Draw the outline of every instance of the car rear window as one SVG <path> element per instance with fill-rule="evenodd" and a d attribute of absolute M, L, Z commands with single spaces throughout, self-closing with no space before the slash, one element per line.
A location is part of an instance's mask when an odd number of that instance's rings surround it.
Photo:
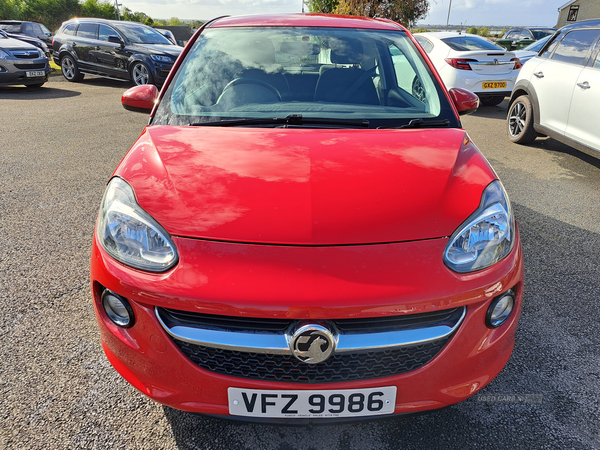
<path fill-rule="evenodd" d="M 0 29 L 1 29 L 9 33 L 20 33 L 21 31 L 21 24 L 0 24 Z"/>
<path fill-rule="evenodd" d="M 531 32 L 532 32 L 535 39 L 538 40 L 551 35 L 557 30 L 536 30 L 532 29 Z"/>
<path fill-rule="evenodd" d="M 505 52 L 505 49 L 494 44 L 482 38 L 471 36 L 458 36 L 440 39 L 451 48 L 456 51 L 500 51 Z"/>

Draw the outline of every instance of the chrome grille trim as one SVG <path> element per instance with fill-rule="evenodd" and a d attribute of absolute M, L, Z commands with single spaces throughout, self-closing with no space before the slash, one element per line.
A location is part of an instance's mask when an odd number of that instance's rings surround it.
<path fill-rule="evenodd" d="M 292 355 L 292 351 L 288 343 L 290 339 L 290 328 L 286 333 L 263 332 L 248 332 L 236 330 L 201 328 L 177 325 L 169 326 L 161 317 L 158 307 L 155 307 L 155 314 L 163 329 L 174 339 L 199 346 L 232 351 L 262 354 L 287 355 Z M 450 337 L 460 326 L 466 315 L 466 307 L 461 307 L 460 316 L 455 323 L 392 331 L 349 333 L 337 332 L 337 341 L 334 354 L 392 350 L 412 345 L 425 344 Z"/>

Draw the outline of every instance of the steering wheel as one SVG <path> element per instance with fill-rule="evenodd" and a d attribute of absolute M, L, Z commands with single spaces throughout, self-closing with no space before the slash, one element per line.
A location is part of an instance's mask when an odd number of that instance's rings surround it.
<path fill-rule="evenodd" d="M 427 101 L 426 96 L 425 89 L 420 79 L 416 76 L 415 76 L 412 83 L 412 94 L 415 98 L 424 103 L 428 102 Z"/>
<path fill-rule="evenodd" d="M 245 77 L 240 77 L 233 80 L 226 85 L 222 92 L 221 96 L 229 89 L 235 86 L 245 84 L 253 84 L 267 89 L 275 95 L 281 103 L 282 99 L 280 92 L 272 85 L 262 80 L 253 78 Z"/>

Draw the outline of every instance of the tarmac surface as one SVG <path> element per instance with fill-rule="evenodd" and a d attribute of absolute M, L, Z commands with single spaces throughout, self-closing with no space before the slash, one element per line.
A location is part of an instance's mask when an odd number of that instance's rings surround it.
<path fill-rule="evenodd" d="M 525 298 L 513 356 L 498 377 L 480 393 L 465 402 L 425 415 L 334 425 L 298 427 L 241 423 L 180 412 L 152 402 L 122 379 L 104 357 L 90 298 L 89 261 L 92 231 L 105 183 L 147 122 L 147 116 L 125 111 L 120 104 L 120 95 L 130 85 L 88 76 L 82 83 L 69 83 L 54 75 L 41 90 L 0 87 L 0 449 L 263 449 L 267 450 L 358 449 L 600 449 L 600 161 L 545 137 L 526 147 L 508 143 L 505 129 L 506 101 L 498 107 L 481 107 L 477 113 L 463 118 L 463 125 L 497 171 L 511 198 L 521 233 L 525 262 Z"/>

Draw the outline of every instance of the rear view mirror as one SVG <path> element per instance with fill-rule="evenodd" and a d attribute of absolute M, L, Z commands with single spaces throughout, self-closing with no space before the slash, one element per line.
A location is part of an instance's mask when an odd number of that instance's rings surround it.
<path fill-rule="evenodd" d="M 454 103 L 459 115 L 471 114 L 477 111 L 479 104 L 479 99 L 477 95 L 470 91 L 465 89 L 459 88 L 453 88 L 449 90 L 449 92 L 451 98 Z"/>
<path fill-rule="evenodd" d="M 147 84 L 133 87 L 124 92 L 121 99 L 122 105 L 126 110 L 150 114 L 158 99 L 159 92 L 156 86 Z"/>

